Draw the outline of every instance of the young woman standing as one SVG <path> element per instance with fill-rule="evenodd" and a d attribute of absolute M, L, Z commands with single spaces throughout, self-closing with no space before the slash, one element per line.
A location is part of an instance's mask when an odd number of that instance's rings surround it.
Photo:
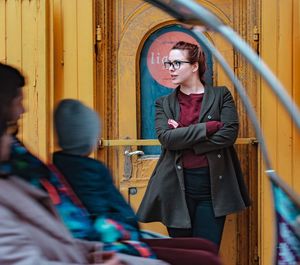
<path fill-rule="evenodd" d="M 164 64 L 169 71 L 173 83 L 179 86 L 170 95 L 159 98 L 156 103 L 156 115 L 155 120 L 157 136 L 162 146 L 160 158 L 149 182 L 148 187 L 138 212 L 140 222 L 148 222 L 159 221 L 166 225 L 171 237 L 201 237 L 210 240 L 220 246 L 226 215 L 242 210 L 249 206 L 250 202 L 241 171 L 240 164 L 233 146 L 238 134 L 239 123 L 236 108 L 230 92 L 226 87 L 211 87 L 205 86 L 204 75 L 206 68 L 205 55 L 199 46 L 181 41 L 174 45 L 169 54 L 168 59 Z"/>

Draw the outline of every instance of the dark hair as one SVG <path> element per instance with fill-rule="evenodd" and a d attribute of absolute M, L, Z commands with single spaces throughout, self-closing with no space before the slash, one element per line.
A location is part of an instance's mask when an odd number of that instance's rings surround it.
<path fill-rule="evenodd" d="M 5 134 L 7 127 L 6 121 L 5 123 L 1 118 L 0 120 L 0 138 Z"/>
<path fill-rule="evenodd" d="M 202 84 L 205 85 L 204 75 L 206 70 L 206 61 L 205 54 L 200 46 L 190 43 L 182 41 L 178 41 L 172 48 L 172 50 L 174 49 L 185 50 L 188 52 L 188 56 L 187 60 L 192 63 L 198 62 L 199 67 L 198 70 L 199 77 Z"/>
<path fill-rule="evenodd" d="M 0 63 L 0 118 L 1 122 L 8 122 L 9 120 L 9 109 L 14 98 L 18 96 L 21 86 L 22 88 L 25 84 L 25 79 L 24 77 L 19 70 L 11 66 Z"/>

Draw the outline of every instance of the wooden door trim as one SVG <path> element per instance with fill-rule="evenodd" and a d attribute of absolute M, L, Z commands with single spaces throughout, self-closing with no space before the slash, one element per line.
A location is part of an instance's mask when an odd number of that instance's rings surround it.
<path fill-rule="evenodd" d="M 118 139 L 110 140 L 106 139 L 101 139 L 99 142 L 99 148 L 114 146 L 156 146 L 161 145 L 158 139 Z M 258 143 L 257 139 L 255 137 L 249 138 L 238 138 L 235 143 L 237 145 L 252 145 Z"/>
<path fill-rule="evenodd" d="M 174 19 L 147 4 L 140 3 L 131 15 L 125 18 L 118 13 L 122 14 L 122 5 L 126 0 L 119 0 L 115 1 L 107 0 L 94 0 L 100 8 L 97 12 L 95 27 L 99 22 L 103 31 L 102 52 L 103 54 L 101 60 L 97 62 L 96 77 L 96 96 L 97 108 L 103 118 L 103 127 L 105 130 L 103 135 L 104 139 L 119 139 L 129 137 L 136 139 L 137 137 L 136 123 L 137 119 L 137 108 L 123 100 L 127 97 L 137 97 L 138 81 L 138 59 L 139 52 L 147 36 L 161 26 L 174 23 Z M 228 16 L 214 4 L 204 0 L 199 2 L 216 14 L 226 24 L 232 25 L 246 40 L 250 40 L 252 33 L 247 22 L 247 15 L 245 11 L 250 4 L 251 0 L 231 0 L 234 4 L 234 9 L 237 10 L 240 21 L 237 21 Z M 246 256 L 239 260 L 239 264 L 254 264 L 251 256 L 256 256 L 257 250 L 258 233 L 257 214 L 257 196 L 254 200 L 255 208 L 250 209 L 248 215 L 250 216 L 248 224 L 244 229 L 251 229 L 250 243 L 243 244 L 243 239 L 237 235 L 241 249 L 238 251 L 249 252 Z M 101 159 L 106 161 L 113 170 L 115 176 L 122 176 L 122 159 L 125 159 L 119 155 L 121 148 L 104 148 L 99 152 Z M 239 63 L 236 72 L 243 82 L 249 77 L 246 88 L 252 86 L 249 90 L 251 98 L 256 97 L 253 87 L 257 88 L 256 78 L 253 74 L 249 75 L 244 74 L 249 70 L 242 59 L 238 57 Z M 249 154 L 243 158 L 245 164 L 247 159 L 253 155 L 255 158 L 250 161 L 248 167 L 252 177 L 257 176 L 257 148 L 246 145 L 236 146 L 240 153 Z M 240 137 L 245 138 L 249 137 L 251 129 L 247 122 L 246 126 L 241 128 Z M 244 233 L 242 226 L 247 215 L 239 215 L 238 224 Z M 243 109 L 239 100 L 237 102 L 238 109 L 244 123 Z M 258 186 L 251 184 L 250 190 L 257 195 Z M 128 112 L 125 117 L 119 110 L 120 104 Z M 217 41 L 216 45 L 226 52 L 226 47 L 219 47 Z M 260 0 L 254 0 L 255 4 Z M 234 60 L 230 56 L 229 60 Z M 133 120 L 127 118 L 131 116 Z"/>

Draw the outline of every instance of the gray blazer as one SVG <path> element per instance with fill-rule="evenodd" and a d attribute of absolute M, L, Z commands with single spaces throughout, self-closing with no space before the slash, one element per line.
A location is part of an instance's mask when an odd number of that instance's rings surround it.
<path fill-rule="evenodd" d="M 89 261 L 91 253 L 97 250 L 100 256 L 102 244 L 100 243 L 77 240 L 73 238 L 58 217 L 47 194 L 40 190 L 30 185 L 21 179 L 13 176 L 8 178 L 0 178 L 0 265 L 68 265 L 93 264 L 93 262 Z M 126 264 L 135 265 L 145 264 L 152 265 L 165 265 L 167 264 L 159 260 L 148 259 L 119 254 L 120 260 L 127 262 Z M 98 258 L 96 253 L 95 258 Z"/>
<path fill-rule="evenodd" d="M 159 140 L 162 145 L 162 151 L 159 159 L 150 179 L 145 195 L 139 208 L 137 214 L 141 222 L 150 222 L 159 221 L 169 227 L 180 228 L 191 228 L 191 223 L 185 199 L 184 186 L 184 179 L 181 158 L 182 150 L 187 149 L 193 149 L 196 154 L 205 154 L 208 160 L 209 164 L 211 183 L 211 190 L 212 200 L 215 216 L 222 216 L 239 211 L 250 205 L 250 201 L 241 171 L 240 164 L 233 146 L 238 134 L 239 123 L 236 108 L 230 92 L 226 87 L 206 87 L 199 119 L 199 123 L 184 127 L 174 129 L 170 129 L 168 125 L 168 119 L 179 120 L 180 108 L 177 96 L 178 88 L 170 95 L 159 98 L 156 103 L 156 114 L 155 118 L 156 132 Z M 206 132 L 206 122 L 211 120 L 221 121 L 225 124 L 220 130 L 211 136 L 207 137 Z"/>

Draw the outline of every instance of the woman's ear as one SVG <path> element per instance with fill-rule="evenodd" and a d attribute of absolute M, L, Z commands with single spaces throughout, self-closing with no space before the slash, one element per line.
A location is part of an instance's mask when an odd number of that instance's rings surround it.
<path fill-rule="evenodd" d="M 198 62 L 196 62 L 192 64 L 192 72 L 197 72 L 199 68 L 199 66 Z"/>

